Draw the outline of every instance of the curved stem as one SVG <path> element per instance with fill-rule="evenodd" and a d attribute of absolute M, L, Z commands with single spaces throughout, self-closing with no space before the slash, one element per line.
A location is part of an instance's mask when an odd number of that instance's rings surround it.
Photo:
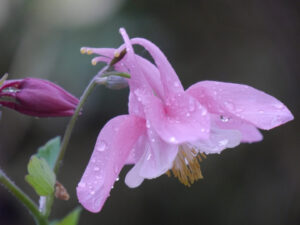
<path fill-rule="evenodd" d="M 75 111 L 68 124 L 60 147 L 59 154 L 57 158 L 54 166 L 54 170 L 55 174 L 57 174 L 59 170 L 60 164 L 65 154 L 73 129 L 81 110 L 88 96 L 89 96 L 93 89 L 96 85 L 95 80 L 95 76 L 90 82 L 84 91 L 77 106 Z M 50 214 L 52 206 L 54 200 L 54 196 L 53 195 L 51 196 L 47 196 L 45 204 L 44 204 L 40 210 L 43 212 L 44 216 L 48 218 Z"/>
<path fill-rule="evenodd" d="M 96 86 L 95 79 L 93 78 L 90 82 L 89 84 L 84 91 L 77 106 L 75 111 L 68 124 L 62 141 L 60 149 L 59 154 L 55 163 L 54 170 L 55 174 L 57 174 L 59 169 L 60 163 L 62 160 L 65 154 L 72 132 L 73 129 L 78 117 L 81 110 L 87 98 L 90 94 L 94 87 Z"/>
<path fill-rule="evenodd" d="M 47 220 L 39 211 L 36 205 L 31 199 L 30 197 L 26 195 L 23 191 L 10 180 L 4 172 L 0 169 L 0 183 L 2 183 L 4 187 L 6 187 L 18 200 L 22 202 L 25 207 L 27 208 L 34 218 L 36 222 L 36 224 L 41 225 L 48 225 L 48 221 Z"/>
<path fill-rule="evenodd" d="M 59 154 L 57 158 L 54 166 L 54 170 L 55 174 L 57 174 L 59 170 L 60 164 L 64 156 L 75 124 L 82 108 L 86 100 L 96 85 L 96 81 L 97 77 L 99 77 L 111 70 L 114 65 L 118 62 L 124 57 L 126 53 L 126 49 L 123 49 L 119 55 L 116 55 L 108 65 L 101 69 L 101 71 L 95 76 L 93 78 L 85 89 L 76 108 L 76 109 L 68 124 L 60 147 Z M 50 214 L 54 199 L 54 195 L 46 197 L 46 202 L 40 210 L 43 212 L 44 216 L 48 218 Z M 130 75 L 125 73 L 119 73 L 118 75 L 123 77 L 130 78 Z"/>

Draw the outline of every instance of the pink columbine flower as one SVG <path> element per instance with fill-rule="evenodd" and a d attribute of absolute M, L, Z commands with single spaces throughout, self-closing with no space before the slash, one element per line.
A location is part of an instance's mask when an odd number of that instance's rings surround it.
<path fill-rule="evenodd" d="M 75 109 L 79 101 L 78 99 L 57 85 L 49 81 L 41 79 L 33 78 L 24 78 L 26 79 L 15 80 L 11 80 L 5 81 L 3 85 L 0 88 L 0 104 L 4 106 L 15 110 L 21 113 L 32 116 L 43 117 L 52 117 L 69 116 L 73 115 Z"/>
<path fill-rule="evenodd" d="M 165 173 L 171 175 L 170 171 L 183 183 L 188 186 L 202 177 L 199 163 L 205 154 L 218 153 L 227 148 L 235 147 L 241 142 L 254 142 L 262 140 L 262 136 L 257 128 L 268 130 L 294 119 L 292 115 L 285 105 L 270 95 L 245 85 L 212 81 L 204 81 L 196 83 L 185 91 L 182 86 L 174 70 L 165 56 L 156 45 L 145 39 L 141 38 L 129 39 L 124 29 L 120 29 L 125 44 L 117 49 L 99 48 L 83 48 L 81 51 L 101 55 L 93 59 L 92 64 L 102 61 L 109 63 L 111 59 L 125 48 L 127 53 L 123 59 L 114 66 L 117 71 L 129 73 L 132 77 L 128 81 L 130 89 L 129 102 L 129 114 L 116 117 L 109 121 L 100 132 L 92 156 L 77 188 L 77 195 L 82 205 L 91 212 L 97 212 L 101 210 L 120 171 L 127 164 L 135 164 L 126 176 L 125 181 L 129 187 L 137 187 L 146 179 L 155 178 Z M 141 45 L 149 52 L 155 61 L 155 65 L 134 53 L 132 46 L 134 44 Z"/>

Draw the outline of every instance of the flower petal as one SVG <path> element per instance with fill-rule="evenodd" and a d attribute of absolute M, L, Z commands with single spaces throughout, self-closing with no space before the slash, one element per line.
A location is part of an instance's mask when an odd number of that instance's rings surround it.
<path fill-rule="evenodd" d="M 220 129 L 216 126 L 212 126 L 211 129 L 210 134 L 210 138 L 208 139 L 195 142 L 191 143 L 193 145 L 201 152 L 208 154 L 220 153 L 222 151 L 227 148 L 231 148 L 235 147 L 240 144 L 241 136 L 240 132 L 236 130 Z"/>
<path fill-rule="evenodd" d="M 164 54 L 163 53 L 157 46 L 148 40 L 141 38 L 134 38 L 130 40 L 132 44 L 137 44 L 142 46 L 151 54 L 160 73 L 160 77 L 163 87 L 164 87 L 165 97 L 179 93 L 184 91 L 181 83 L 176 73 Z"/>
<path fill-rule="evenodd" d="M 169 143 L 176 144 L 208 138 L 209 134 L 210 123 L 210 119 L 206 109 L 199 104 L 197 100 L 190 96 L 184 93 L 176 95 L 175 97 L 165 99 L 165 104 L 158 98 L 153 95 L 148 95 L 143 92 L 143 90 L 137 90 L 133 93 L 137 95 L 137 99 L 144 105 L 146 117 L 149 122 L 154 129 L 160 136 L 163 140 Z"/>
<path fill-rule="evenodd" d="M 229 118 L 222 116 L 211 114 L 211 120 L 212 118 L 214 124 L 216 124 L 218 128 L 225 129 L 238 130 L 241 134 L 242 135 L 241 140 L 241 142 L 245 142 L 249 143 L 261 141 L 263 137 L 260 131 L 253 125 L 245 121 L 241 120 L 237 118 Z"/>
<path fill-rule="evenodd" d="M 106 200 L 115 181 L 118 176 L 120 171 L 126 162 L 132 148 L 137 141 L 140 135 L 142 135 L 145 131 L 145 121 L 135 116 L 124 115 L 116 117 L 108 122 L 101 131 L 97 140 L 92 156 L 77 188 L 77 195 L 80 202 L 86 209 L 92 212 L 99 212 Z"/>
<path fill-rule="evenodd" d="M 143 182 L 144 178 L 151 179 L 158 177 L 167 172 L 172 166 L 175 158 L 178 152 L 178 145 L 169 144 L 161 139 L 155 131 L 150 128 L 147 133 L 147 137 L 144 137 L 144 143 L 143 150 L 144 154 L 141 156 L 139 160 L 135 165 L 128 173 L 126 176 L 125 181 L 128 186 L 133 188 L 138 186 Z"/>
<path fill-rule="evenodd" d="M 207 107 L 208 111 L 216 114 L 239 118 L 252 124 L 259 128 L 268 130 L 285 123 L 293 119 L 293 116 L 284 104 L 275 98 L 263 92 L 246 85 L 212 81 L 202 81 L 191 86 L 187 91 L 190 95 L 198 99 L 200 103 Z"/>

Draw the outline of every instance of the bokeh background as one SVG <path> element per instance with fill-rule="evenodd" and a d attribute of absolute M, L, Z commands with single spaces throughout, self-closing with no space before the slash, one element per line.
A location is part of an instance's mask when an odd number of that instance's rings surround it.
<path fill-rule="evenodd" d="M 48 79 L 58 84 L 79 97 L 91 78 L 103 65 L 91 66 L 90 61 L 91 57 L 79 54 L 80 46 L 116 47 L 123 43 L 118 32 L 119 27 L 125 27 L 131 37 L 138 36 L 148 38 L 158 45 L 166 54 L 186 87 L 200 80 L 215 80 L 248 84 L 269 93 L 284 102 L 294 114 L 295 120 L 283 126 L 264 133 L 264 142 L 252 144 L 243 144 L 234 149 L 226 150 L 220 155 L 210 155 L 202 164 L 204 179 L 187 188 L 175 179 L 162 176 L 158 179 L 145 181 L 139 188 L 131 189 L 124 184 L 124 176 L 130 167 L 125 167 L 120 176 L 120 181 L 116 183 L 106 204 L 100 213 L 94 214 L 84 211 L 79 224 L 88 225 L 104 224 L 109 225 L 141 224 L 145 225 L 226 224 L 254 224 L 275 225 L 284 224 L 293 225 L 300 224 L 300 173 L 299 124 L 300 18 L 300 0 L 194 0 L 0 0 L 0 74 L 9 73 L 11 79 L 21 78 L 29 76 Z M 78 204 L 75 189 L 87 163 L 99 131 L 107 121 L 117 115 L 127 113 L 128 90 L 114 91 L 99 86 L 89 99 L 75 129 L 58 179 L 62 182 L 71 194 L 71 200 L 65 202 L 56 200 L 52 218 L 61 218 Z M 63 134 L 68 118 L 37 119 L 3 108 L 0 124 L 0 164 L 7 174 L 33 198 L 39 200 L 34 192 L 24 180 L 26 173 L 26 166 L 30 156 L 50 138 Z M 0 225 L 26 225 L 35 223 L 24 209 L 4 188 L 0 186 Z M 145 50 L 139 49 L 140 55 L 146 55 Z"/>

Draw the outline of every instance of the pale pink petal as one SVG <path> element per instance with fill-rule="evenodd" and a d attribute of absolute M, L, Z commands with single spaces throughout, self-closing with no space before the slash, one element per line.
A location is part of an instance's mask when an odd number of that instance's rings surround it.
<path fill-rule="evenodd" d="M 115 181 L 118 176 L 120 171 L 126 162 L 130 152 L 140 136 L 145 132 L 145 121 L 135 116 L 124 115 L 116 117 L 108 122 L 101 131 L 98 137 L 92 156 L 77 188 L 77 195 L 80 202 L 86 209 L 92 212 L 99 212 L 106 200 Z"/>
<path fill-rule="evenodd" d="M 235 118 L 230 118 L 228 117 L 211 114 L 211 118 L 214 124 L 216 124 L 219 128 L 224 129 L 238 130 L 241 134 L 242 135 L 241 140 L 241 142 L 245 142 L 250 143 L 261 141 L 263 137 L 260 131 L 253 125 L 243 120 L 233 117 Z"/>
<path fill-rule="evenodd" d="M 144 178 L 151 179 L 158 177 L 167 172 L 172 166 L 175 158 L 178 152 L 178 145 L 170 144 L 162 140 L 156 132 L 150 128 L 148 128 L 147 136 L 144 140 L 144 144 L 143 149 L 144 154 L 142 155 L 134 167 L 130 170 L 126 176 L 125 183 L 130 187 L 136 187 L 141 184 Z"/>
<path fill-rule="evenodd" d="M 176 95 L 175 97 L 165 99 L 165 104 L 160 99 L 153 95 L 144 94 L 143 90 L 138 89 L 134 93 L 137 97 L 138 101 L 142 102 L 148 122 L 164 141 L 175 144 L 202 139 L 208 138 L 209 134 L 210 123 L 210 119 L 206 109 L 199 104 L 197 100 L 190 96 L 184 93 Z"/>
<path fill-rule="evenodd" d="M 135 38 L 131 39 L 131 44 L 137 44 L 142 46 L 151 54 L 160 73 L 160 77 L 163 87 L 164 87 L 165 97 L 174 95 L 174 94 L 178 93 L 183 92 L 183 88 L 179 79 L 176 73 L 164 54 L 163 53 L 157 46 L 148 40 L 141 38 Z"/>
<path fill-rule="evenodd" d="M 285 123 L 293 119 L 293 116 L 284 104 L 275 98 L 263 92 L 246 85 L 211 81 L 202 81 L 191 86 L 187 91 L 188 94 L 198 99 L 200 103 L 207 107 L 209 112 L 230 117 L 236 117 L 252 124 L 259 128 L 268 130 Z"/>
<path fill-rule="evenodd" d="M 191 143 L 197 149 L 201 152 L 208 154 L 220 153 L 225 149 L 229 148 L 233 148 L 240 144 L 241 137 L 241 133 L 237 130 L 221 129 L 213 125 L 210 131 L 210 135 L 209 139 L 196 141 Z"/>
<path fill-rule="evenodd" d="M 133 164 L 137 163 L 142 156 L 144 152 L 145 140 L 146 142 L 147 135 L 141 135 L 137 141 L 135 145 L 134 145 L 126 162 L 126 164 Z"/>

